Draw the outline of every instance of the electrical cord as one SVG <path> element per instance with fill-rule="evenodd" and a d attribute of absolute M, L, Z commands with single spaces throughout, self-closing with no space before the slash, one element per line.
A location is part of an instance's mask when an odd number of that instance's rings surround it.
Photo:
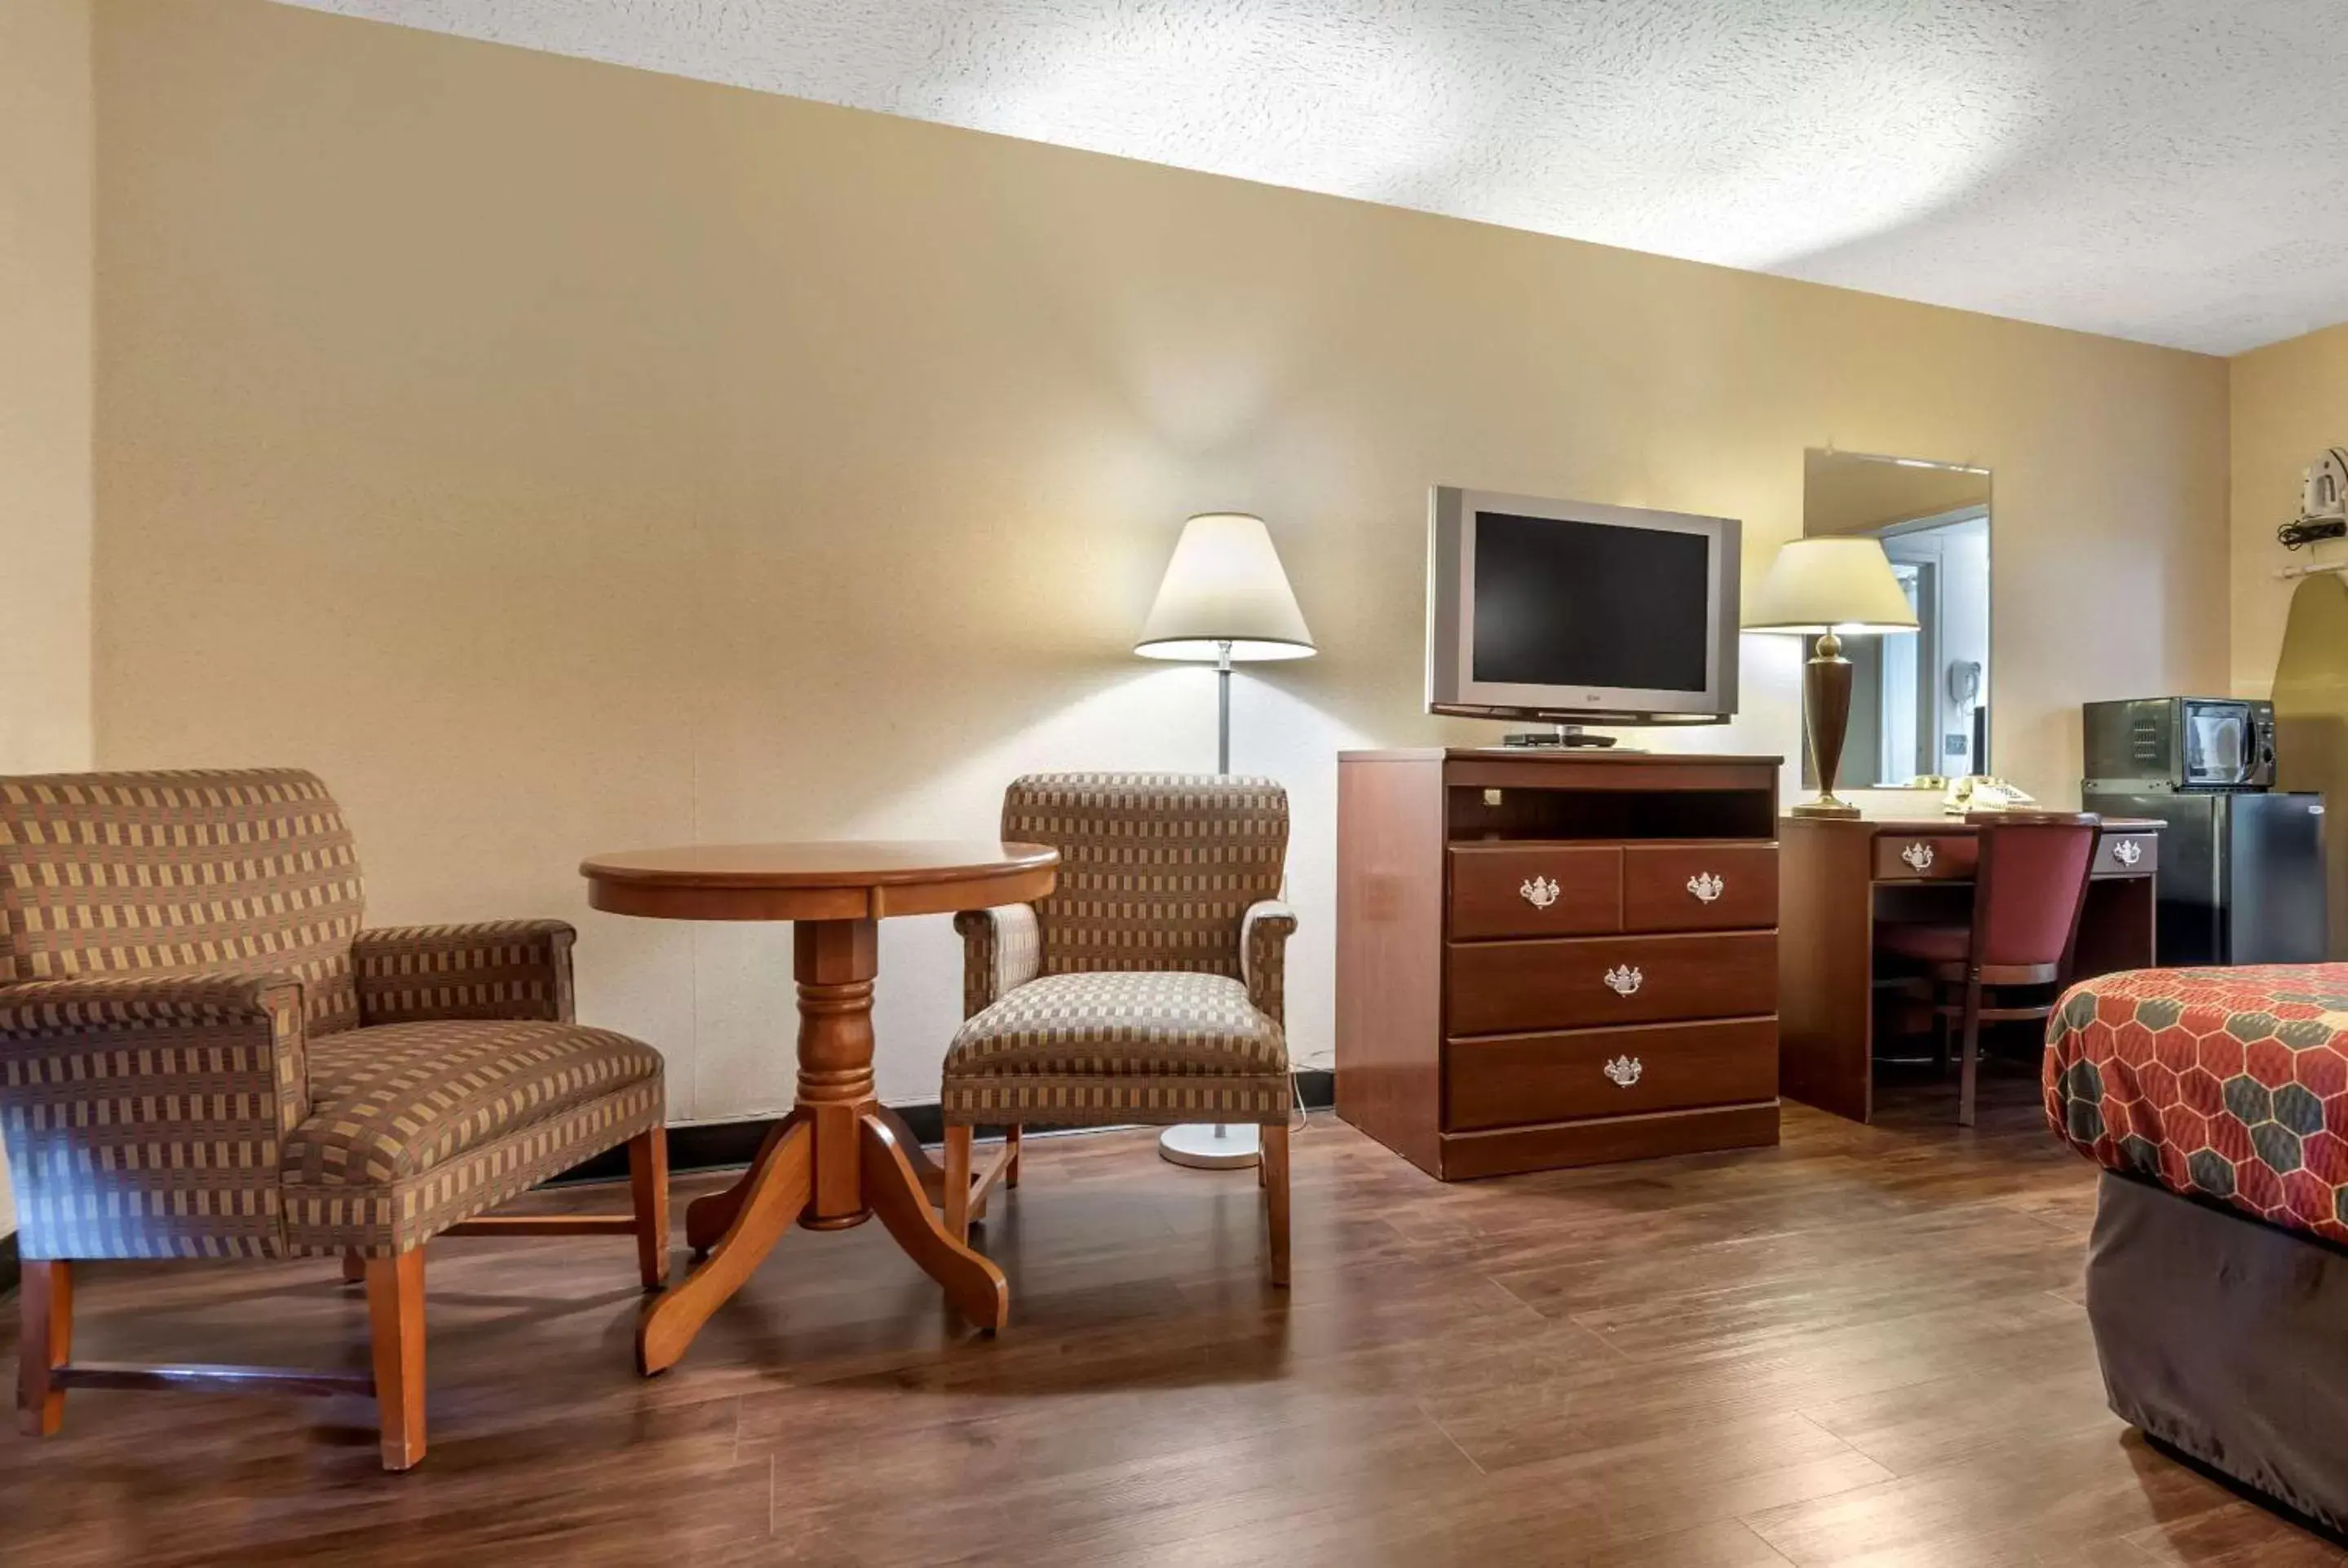
<path fill-rule="evenodd" d="M 2280 526 L 2277 530 L 2277 540 L 2288 549 L 2297 550 L 2317 542 L 2348 537 L 2348 521 L 2333 518 L 2302 518 Z"/>

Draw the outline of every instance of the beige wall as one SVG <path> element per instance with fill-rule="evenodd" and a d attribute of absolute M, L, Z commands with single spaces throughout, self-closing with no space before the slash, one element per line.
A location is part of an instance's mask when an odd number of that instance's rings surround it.
<path fill-rule="evenodd" d="M 1425 491 L 1437 481 L 1745 517 L 1748 581 L 1800 527 L 1806 446 L 1979 460 L 1997 482 L 2000 765 L 2044 799 L 2075 791 L 2079 701 L 2225 679 L 2226 608 L 2204 590 L 2225 567 L 2226 366 L 2219 361 L 263 5 L 141 1 L 101 9 L 99 753 L 108 765 L 299 762 L 332 779 L 360 831 L 379 919 L 557 913 L 581 923 L 582 1011 L 667 1050 L 678 1116 L 736 1115 L 787 1102 L 790 996 L 780 932 L 636 923 L 587 913 L 572 870 L 582 851 L 689 839 L 991 832 L 1002 783 L 1021 769 L 1210 765 L 1212 676 L 1136 661 L 1126 652 L 1185 513 L 1239 507 L 1268 517 L 1323 654 L 1240 678 L 1234 765 L 1285 779 L 1296 800 L 1292 1031 L 1303 1060 L 1330 1057 L 1334 751 L 1494 733 L 1420 713 Z M 958 1010 L 958 954 L 942 919 L 888 927 L 880 999 L 884 1094 L 924 1098 Z M 1740 723 L 1664 744 L 1794 750 L 1796 647 L 1751 637 Z"/>
<path fill-rule="evenodd" d="M 92 22 L 89 0 L 15 0 L 0 7 L 0 562 L 5 562 L 8 676 L 0 712 L 0 773 L 87 768 L 91 760 L 92 308 L 93 174 Z M 0 1161 L 0 1235 L 15 1229 L 5 1161 Z"/>
<path fill-rule="evenodd" d="M 2298 514 L 2302 473 L 2325 446 L 2348 446 L 2348 325 L 2339 325 L 2241 354 L 2229 362 L 2230 374 L 2232 572 L 2231 681 L 2234 695 L 2269 695 L 2296 583 L 2274 579 L 2274 569 L 2284 565 L 2348 561 L 2348 544 L 2323 544 L 2291 553 L 2277 544 L 2274 530 Z"/>

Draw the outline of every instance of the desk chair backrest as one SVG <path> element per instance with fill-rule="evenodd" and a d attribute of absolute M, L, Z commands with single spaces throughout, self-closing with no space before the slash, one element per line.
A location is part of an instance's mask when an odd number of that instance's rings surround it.
<path fill-rule="evenodd" d="M 1043 974 L 1173 969 L 1241 977 L 1241 919 L 1251 905 L 1280 897 L 1289 823 L 1286 792 L 1276 781 L 1262 777 L 1104 773 L 1028 775 L 1015 780 L 1006 792 L 1001 831 L 1004 841 L 1045 844 L 1063 855 L 1055 892 L 1036 903 Z"/>
<path fill-rule="evenodd" d="M 1990 983 L 2041 983 L 2056 979 L 2067 966 L 2086 892 L 2101 818 L 2092 814 L 1999 812 L 1968 815 L 1979 836 L 1971 960 Z"/>

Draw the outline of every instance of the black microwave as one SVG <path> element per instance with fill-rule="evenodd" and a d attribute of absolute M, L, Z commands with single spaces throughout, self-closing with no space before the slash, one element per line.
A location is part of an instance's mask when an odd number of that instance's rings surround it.
<path fill-rule="evenodd" d="M 2275 778 L 2274 718 L 2271 702 L 2231 699 L 2170 697 L 2085 703 L 2085 786 L 2091 791 L 2261 791 L 2272 788 Z"/>

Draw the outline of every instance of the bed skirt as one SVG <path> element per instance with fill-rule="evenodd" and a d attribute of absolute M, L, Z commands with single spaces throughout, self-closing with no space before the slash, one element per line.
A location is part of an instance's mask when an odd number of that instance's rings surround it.
<path fill-rule="evenodd" d="M 2103 1173 L 2086 1271 L 2086 1305 L 2111 1408 L 2138 1430 L 2336 1532 L 2348 1529 L 2348 1251 L 2170 1193 L 2141 1180 L 2108 1172 Z"/>

